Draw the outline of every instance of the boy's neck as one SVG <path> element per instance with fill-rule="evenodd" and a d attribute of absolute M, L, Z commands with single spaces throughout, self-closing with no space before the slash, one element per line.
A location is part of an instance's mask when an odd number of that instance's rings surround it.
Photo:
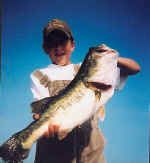
<path fill-rule="evenodd" d="M 70 61 L 67 63 L 62 65 L 60 64 L 52 63 L 55 65 L 62 66 L 66 66 L 71 64 L 71 61 Z"/>

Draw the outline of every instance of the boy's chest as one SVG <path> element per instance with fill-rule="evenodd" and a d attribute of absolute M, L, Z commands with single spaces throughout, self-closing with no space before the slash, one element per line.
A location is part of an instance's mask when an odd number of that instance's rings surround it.
<path fill-rule="evenodd" d="M 63 69 L 64 68 L 60 69 L 50 69 L 45 72 L 45 74 L 50 78 L 48 79 L 52 81 L 59 80 L 73 80 L 74 76 L 74 72 L 75 73 L 73 68 Z"/>

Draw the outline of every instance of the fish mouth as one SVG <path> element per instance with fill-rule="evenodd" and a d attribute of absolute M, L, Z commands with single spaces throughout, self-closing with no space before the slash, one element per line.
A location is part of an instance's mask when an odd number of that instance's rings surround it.
<path fill-rule="evenodd" d="M 112 87 L 112 85 L 103 83 L 101 82 L 88 82 L 88 86 L 95 89 L 95 90 L 106 91 L 110 90 Z"/>

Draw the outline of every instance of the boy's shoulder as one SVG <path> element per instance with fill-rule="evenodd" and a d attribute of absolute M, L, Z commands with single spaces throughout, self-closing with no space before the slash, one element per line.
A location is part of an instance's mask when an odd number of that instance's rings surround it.
<path fill-rule="evenodd" d="M 36 74 L 39 74 L 40 76 L 48 74 L 46 73 L 49 72 L 51 68 L 50 69 L 50 65 L 46 66 L 48 67 L 40 68 L 35 69 L 32 73 L 31 71 L 30 77 L 33 78 L 37 76 Z"/>
<path fill-rule="evenodd" d="M 46 76 L 44 75 L 48 76 L 48 78 L 52 80 L 53 79 L 61 78 L 59 77 L 62 76 L 63 71 L 64 72 L 66 76 L 67 80 L 69 78 L 67 77 L 71 78 L 68 76 L 72 76 L 72 73 L 75 71 L 75 73 L 77 73 L 81 65 L 81 63 L 77 64 L 71 64 L 69 69 L 69 67 L 64 69 L 63 67 L 61 70 L 61 67 L 53 64 L 51 64 L 46 67 L 34 70 L 31 74 L 31 76 L 30 74 L 31 78 L 35 78 L 37 76 L 44 76 L 42 75 Z M 74 68 L 74 71 L 73 70 Z"/>
<path fill-rule="evenodd" d="M 45 74 L 45 72 L 46 72 L 52 69 L 52 66 L 50 65 L 47 66 L 42 68 L 38 68 L 34 70 L 31 74 L 34 74 L 34 72 L 39 71 L 40 71 Z"/>

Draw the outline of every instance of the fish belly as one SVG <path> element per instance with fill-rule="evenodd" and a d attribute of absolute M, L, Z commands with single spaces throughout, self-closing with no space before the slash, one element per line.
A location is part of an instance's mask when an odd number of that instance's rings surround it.
<path fill-rule="evenodd" d="M 82 96 L 78 102 L 78 100 L 74 100 L 71 105 L 68 105 L 67 108 L 64 109 L 60 107 L 61 108 L 57 111 L 56 115 L 51 123 L 54 124 L 58 125 L 60 126 L 58 135 L 59 139 L 61 139 L 65 137 L 71 130 L 80 125 L 91 117 L 95 111 L 95 93 L 90 89 L 86 89 L 86 90 Z"/>

